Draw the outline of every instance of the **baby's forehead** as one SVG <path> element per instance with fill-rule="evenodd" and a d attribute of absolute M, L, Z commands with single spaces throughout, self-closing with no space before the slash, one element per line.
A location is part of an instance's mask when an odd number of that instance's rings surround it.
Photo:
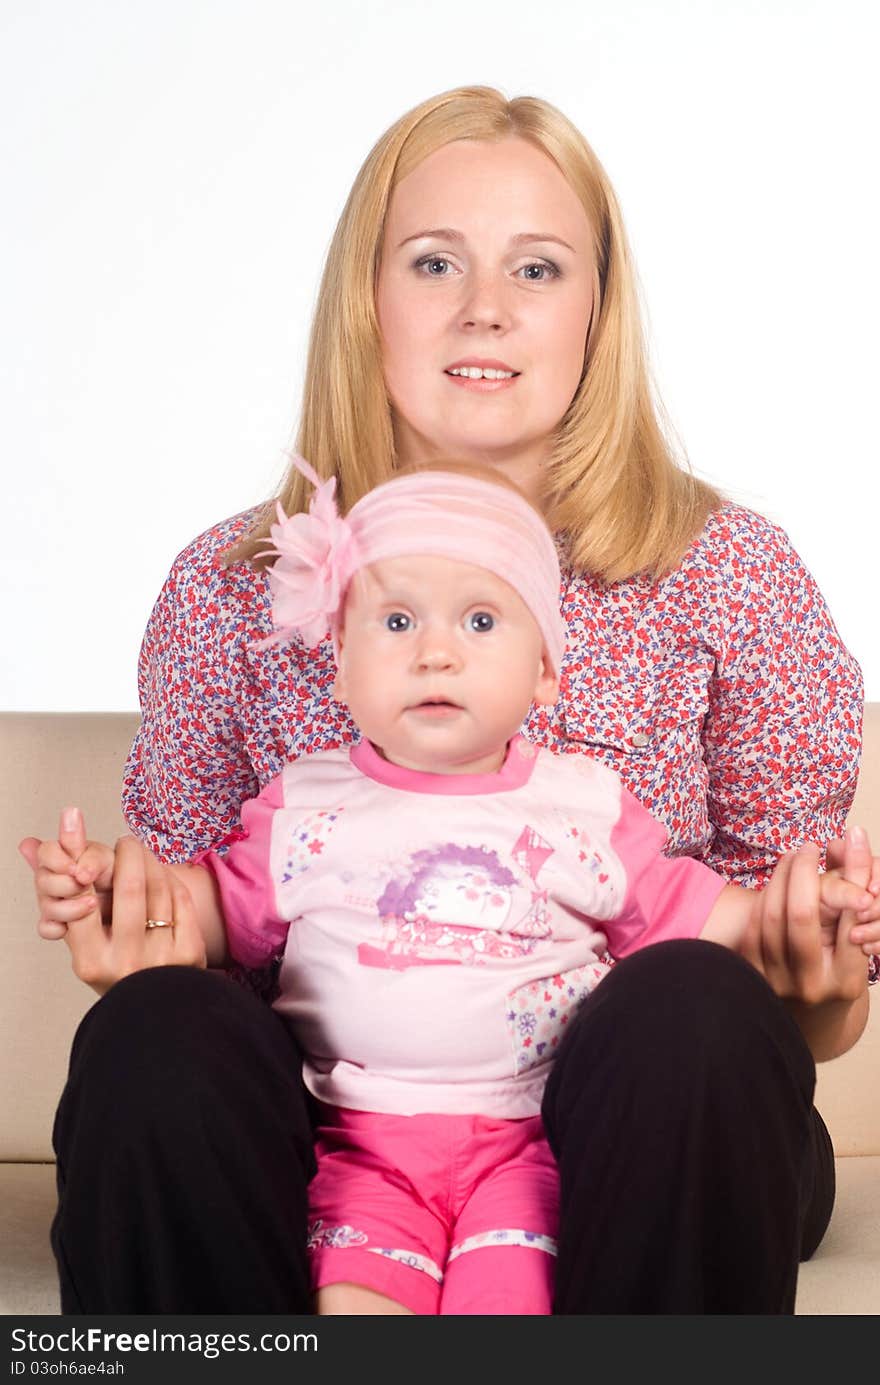
<path fill-rule="evenodd" d="M 497 602 L 519 599 L 513 588 L 497 574 L 472 562 L 437 555 L 413 554 L 378 560 L 359 570 L 354 576 L 350 593 L 360 600 L 379 601 L 404 600 L 429 604 L 457 601 L 471 602 L 490 598 Z"/>

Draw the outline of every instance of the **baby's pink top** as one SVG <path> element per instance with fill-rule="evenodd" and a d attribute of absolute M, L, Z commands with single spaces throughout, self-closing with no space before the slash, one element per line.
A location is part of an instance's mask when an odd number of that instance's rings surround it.
<path fill-rule="evenodd" d="M 665 831 L 625 789 L 613 772 L 583 755 L 556 756 L 517 736 L 499 773 L 479 775 L 441 775 L 404 770 L 385 761 L 368 742 L 307 756 L 292 763 L 242 810 L 245 835 L 223 856 L 205 855 L 221 890 L 231 952 L 244 965 L 258 966 L 284 951 L 276 1008 L 291 1019 L 305 1055 L 304 1081 L 316 1097 L 333 1105 L 390 1113 L 470 1113 L 503 1119 L 537 1115 L 550 1061 L 578 1004 L 608 970 L 599 959 L 607 951 L 616 959 L 664 939 L 698 936 L 725 881 L 692 857 L 664 858 Z"/>

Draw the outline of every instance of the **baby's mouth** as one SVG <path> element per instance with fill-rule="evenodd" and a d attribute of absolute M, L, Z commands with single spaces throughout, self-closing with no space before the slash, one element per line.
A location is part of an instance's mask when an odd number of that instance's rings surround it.
<path fill-rule="evenodd" d="M 448 699 L 437 697 L 425 699 L 411 706 L 408 710 L 429 715 L 433 714 L 439 716 L 459 711 L 462 707 Z"/>

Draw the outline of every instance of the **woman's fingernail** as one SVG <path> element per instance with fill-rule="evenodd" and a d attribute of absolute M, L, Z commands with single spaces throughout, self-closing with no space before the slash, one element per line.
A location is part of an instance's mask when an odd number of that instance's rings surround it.
<path fill-rule="evenodd" d="M 860 826 L 853 826 L 848 829 L 848 835 L 852 846 L 861 847 L 867 844 L 867 836 L 864 828 Z"/>
<path fill-rule="evenodd" d="M 62 827 L 64 831 L 69 832 L 75 831 L 77 827 L 78 812 L 76 808 L 68 808 L 63 811 L 62 816 Z"/>

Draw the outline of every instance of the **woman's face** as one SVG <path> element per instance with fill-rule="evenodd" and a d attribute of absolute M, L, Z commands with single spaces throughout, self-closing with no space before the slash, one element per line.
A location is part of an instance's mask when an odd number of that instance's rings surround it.
<path fill-rule="evenodd" d="M 580 381 L 593 299 L 594 260 L 590 225 L 579 200 L 554 162 L 530 142 L 513 136 L 500 142 L 456 141 L 433 153 L 400 182 L 390 200 L 377 287 L 377 304 L 385 377 L 393 410 L 399 464 L 453 456 L 496 464 L 534 496 L 540 467 Z M 489 377 L 472 378 L 483 368 Z"/>

